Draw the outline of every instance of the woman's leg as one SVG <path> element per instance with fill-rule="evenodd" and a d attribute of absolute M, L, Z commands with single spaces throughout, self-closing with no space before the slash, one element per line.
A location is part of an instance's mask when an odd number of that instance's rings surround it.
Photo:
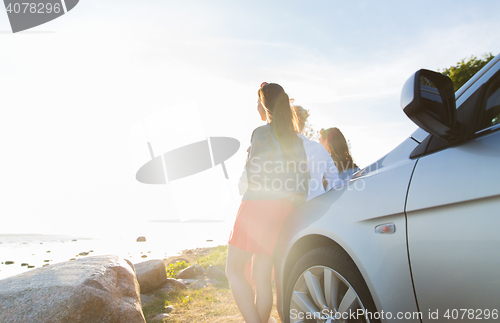
<path fill-rule="evenodd" d="M 228 244 L 228 248 L 226 268 L 226 274 L 229 281 L 232 293 L 236 303 L 246 323 L 261 323 L 261 320 L 255 304 L 255 296 L 252 288 L 245 276 L 245 268 L 248 262 L 252 257 L 253 254 L 251 253 Z"/>
<path fill-rule="evenodd" d="M 262 323 L 266 323 L 269 321 L 270 315 L 272 309 L 273 301 L 272 287 L 271 283 L 272 279 L 272 275 L 273 259 L 271 255 L 261 254 L 256 254 L 253 261 L 252 272 L 252 279 L 255 285 L 256 296 L 255 300 L 256 308 Z"/>

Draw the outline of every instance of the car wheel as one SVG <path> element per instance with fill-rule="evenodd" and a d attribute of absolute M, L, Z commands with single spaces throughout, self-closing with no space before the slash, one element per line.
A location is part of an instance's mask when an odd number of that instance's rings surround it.
<path fill-rule="evenodd" d="M 362 315 L 360 311 L 369 312 L 375 315 L 376 309 L 367 287 L 358 269 L 345 251 L 336 247 L 320 247 L 309 252 L 302 257 L 292 270 L 285 297 L 285 306 L 284 313 L 289 313 L 284 321 L 288 323 L 309 322 L 381 322 L 368 316 Z"/>

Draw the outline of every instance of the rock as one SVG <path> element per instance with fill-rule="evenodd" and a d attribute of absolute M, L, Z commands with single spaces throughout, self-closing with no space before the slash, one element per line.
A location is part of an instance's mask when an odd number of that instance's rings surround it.
<path fill-rule="evenodd" d="M 82 256 L 86 256 L 90 253 L 88 252 L 80 252 L 79 255 Z"/>
<path fill-rule="evenodd" d="M 45 264 L 41 267 L 45 267 L 49 266 L 49 264 Z"/>
<path fill-rule="evenodd" d="M 147 258 L 147 255 L 142 255 L 141 258 Z"/>
<path fill-rule="evenodd" d="M 165 310 L 167 313 L 171 313 L 175 308 L 171 305 L 168 305 L 165 309 Z"/>
<path fill-rule="evenodd" d="M 36 266 L 32 265 L 28 265 L 27 268 L 33 268 Z"/>
<path fill-rule="evenodd" d="M 21 263 L 21 266 L 27 266 L 30 264 L 26 263 Z"/>
<path fill-rule="evenodd" d="M 116 256 L 96 256 L 82 259 L 55 264 L 45 268 L 39 268 L 28 271 L 19 275 L 0 280 L 0 310 L 2 322 L 18 323 L 33 322 L 59 322 L 63 323 L 112 322 L 145 323 L 145 319 L 142 313 L 139 297 L 139 285 L 135 277 L 133 265 L 128 261 Z"/>
<path fill-rule="evenodd" d="M 177 273 L 176 278 L 181 279 L 187 279 L 206 274 L 205 273 L 205 271 L 203 267 L 197 264 L 194 264 L 182 270 Z"/>
<path fill-rule="evenodd" d="M 144 305 L 154 301 L 154 298 L 150 296 L 144 294 L 140 294 L 141 305 L 144 306 Z"/>
<path fill-rule="evenodd" d="M 44 260 L 44 262 L 48 263 L 49 262 L 51 261 L 49 260 Z"/>
<path fill-rule="evenodd" d="M 47 251 L 46 252 L 46 253 L 50 253 L 52 251 L 49 250 Z"/>
<path fill-rule="evenodd" d="M 179 282 L 181 282 L 187 286 L 191 284 L 196 281 L 198 280 L 194 279 L 178 279 Z"/>
<path fill-rule="evenodd" d="M 226 279 L 226 276 L 224 272 L 217 267 L 212 265 L 211 265 L 207 268 L 207 272 L 206 273 L 207 277 L 211 279 L 222 280 Z"/>
<path fill-rule="evenodd" d="M 156 289 L 162 285 L 167 282 L 166 271 L 165 266 L 162 260 L 155 259 L 139 263 L 134 265 L 139 283 L 140 287 L 141 293 L 147 293 Z"/>
<path fill-rule="evenodd" d="M 146 242 L 146 238 L 143 236 L 141 236 L 137 238 L 136 241 L 137 242 Z"/>
<path fill-rule="evenodd" d="M 170 317 L 169 316 L 169 315 L 165 313 L 161 313 L 157 315 L 150 320 L 153 322 L 163 322 Z"/>
<path fill-rule="evenodd" d="M 5 261 L 5 265 L 10 265 L 16 263 L 13 261 Z"/>
<path fill-rule="evenodd" d="M 167 278 L 167 283 L 172 285 L 175 289 L 180 289 L 182 290 L 187 288 L 186 284 L 178 280 L 170 278 Z"/>
<path fill-rule="evenodd" d="M 188 286 L 189 289 L 200 289 L 205 287 L 206 286 L 202 283 L 198 281 L 195 281 L 189 285 Z"/>
<path fill-rule="evenodd" d="M 175 288 L 172 284 L 171 284 L 167 282 L 165 283 L 157 289 L 158 292 L 165 295 L 166 294 L 176 289 Z"/>

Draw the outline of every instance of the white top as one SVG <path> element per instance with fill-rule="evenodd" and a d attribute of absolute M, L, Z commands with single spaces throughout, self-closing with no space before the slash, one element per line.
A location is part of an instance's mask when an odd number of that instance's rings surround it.
<path fill-rule="evenodd" d="M 308 160 L 309 171 L 311 176 L 311 180 L 309 186 L 309 190 L 307 200 L 308 201 L 326 192 L 333 188 L 334 184 L 339 181 L 339 172 L 329 153 L 320 143 L 310 140 L 302 134 L 298 134 L 302 139 L 305 150 Z M 327 183 L 326 191 L 322 182 L 324 178 Z"/>
<path fill-rule="evenodd" d="M 320 143 L 310 140 L 302 134 L 297 134 L 302 138 L 304 147 L 307 157 L 309 170 L 311 178 L 309 185 L 308 195 L 306 200 L 308 201 L 330 190 L 340 182 L 338 170 L 329 153 Z M 246 170 L 241 175 L 238 185 L 240 195 L 244 194 L 248 187 Z M 326 191 L 323 185 L 323 178 L 327 182 Z"/>

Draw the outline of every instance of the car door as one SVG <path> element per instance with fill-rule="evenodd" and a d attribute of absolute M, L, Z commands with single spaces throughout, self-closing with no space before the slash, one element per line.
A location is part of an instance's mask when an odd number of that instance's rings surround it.
<path fill-rule="evenodd" d="M 409 258 L 417 303 L 424 322 L 432 322 L 450 320 L 454 322 L 463 322 L 478 319 L 485 321 L 498 321 L 500 305 L 500 168 L 500 128 L 500 76 L 498 71 L 495 76 L 477 91 L 472 105 L 463 107 L 471 112 L 461 114 L 468 117 L 463 121 L 468 128 L 473 130 L 467 140 L 453 146 L 438 149 L 419 158 L 417 162 L 408 192 L 406 211 Z"/>

